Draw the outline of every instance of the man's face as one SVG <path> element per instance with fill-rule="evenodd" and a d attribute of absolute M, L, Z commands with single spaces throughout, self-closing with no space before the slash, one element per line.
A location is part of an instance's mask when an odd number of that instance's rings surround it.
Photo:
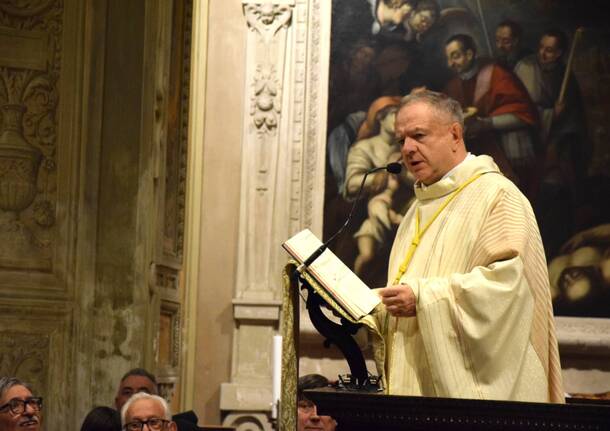
<path fill-rule="evenodd" d="M 496 33 L 496 47 L 500 55 L 506 56 L 513 52 L 517 47 L 518 43 L 518 39 L 513 36 L 511 28 L 507 26 L 502 26 L 497 28 Z"/>
<path fill-rule="evenodd" d="M 14 414 L 8 406 L 3 409 L 0 413 L 0 430 L 5 431 L 40 431 L 41 413 L 33 403 L 27 403 L 23 412 Z M 12 400 L 27 400 L 32 397 L 32 393 L 24 386 L 20 385 L 16 385 L 9 388 L 5 393 L 0 400 L 0 406 L 3 406 Z"/>
<path fill-rule="evenodd" d="M 119 387 L 115 400 L 115 407 L 119 412 L 123 406 L 132 395 L 138 392 L 144 392 L 156 395 L 157 391 L 156 385 L 148 378 L 144 376 L 132 375 L 134 376 L 129 376 L 122 381 Z"/>
<path fill-rule="evenodd" d="M 474 54 L 472 50 L 464 50 L 460 42 L 458 41 L 453 41 L 446 45 L 445 51 L 447 60 L 448 67 L 455 71 L 458 75 L 467 71 L 471 68 L 474 58 Z"/>
<path fill-rule="evenodd" d="M 449 121 L 448 115 L 441 114 L 425 102 L 414 102 L 400 109 L 396 118 L 396 136 L 403 141 L 401 151 L 404 164 L 408 170 L 416 179 L 424 184 L 429 185 L 439 180 L 456 165 L 461 161 L 461 157 L 465 154 L 462 138 L 462 128 L 458 123 Z"/>
<path fill-rule="evenodd" d="M 165 412 L 163 407 L 159 401 L 152 399 L 140 399 L 133 402 L 125 413 L 125 425 L 134 422 L 145 422 L 151 419 L 165 419 Z M 176 431 L 176 424 L 171 421 L 166 421 L 161 427 L 161 431 Z M 148 426 L 144 429 L 150 430 L 150 426 Z"/>
<path fill-rule="evenodd" d="M 542 66 L 549 65 L 557 62 L 563 53 L 559 46 L 557 38 L 553 36 L 544 35 L 541 39 L 539 43 L 538 54 L 538 60 Z"/>
<path fill-rule="evenodd" d="M 337 423 L 331 416 L 318 416 L 315 404 L 308 400 L 300 400 L 298 403 L 298 414 L 297 431 L 307 431 L 311 430 L 328 431 L 335 431 Z"/>

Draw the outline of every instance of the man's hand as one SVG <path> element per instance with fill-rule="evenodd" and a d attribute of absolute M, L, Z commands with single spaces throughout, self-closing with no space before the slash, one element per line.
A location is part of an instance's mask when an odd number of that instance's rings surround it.
<path fill-rule="evenodd" d="M 416 299 L 411 287 L 405 284 L 400 285 L 396 285 L 384 288 L 376 289 L 376 290 L 387 310 L 393 317 L 410 317 L 416 315 Z"/>

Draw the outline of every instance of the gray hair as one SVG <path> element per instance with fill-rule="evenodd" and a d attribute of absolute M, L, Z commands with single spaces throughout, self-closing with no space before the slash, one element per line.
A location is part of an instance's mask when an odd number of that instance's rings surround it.
<path fill-rule="evenodd" d="M 121 383 L 129 377 L 132 376 L 139 376 L 148 378 L 154 385 L 155 389 L 157 389 L 157 381 L 155 376 L 144 368 L 133 368 L 123 375 L 120 381 Z"/>
<path fill-rule="evenodd" d="M 425 89 L 416 91 L 405 96 L 401 99 L 400 108 L 399 110 L 408 105 L 415 103 L 425 103 L 434 109 L 438 112 L 449 116 L 451 120 L 460 124 L 464 128 L 464 118 L 461 106 L 457 101 L 442 93 Z"/>
<path fill-rule="evenodd" d="M 162 405 L 164 411 L 164 415 L 163 419 L 171 420 L 171 412 L 168 404 L 166 400 L 160 396 L 156 395 L 149 394 L 145 392 L 138 392 L 129 398 L 121 410 L 121 420 L 122 426 L 126 426 L 126 413 L 128 410 L 136 401 L 146 399 L 156 401 Z"/>
<path fill-rule="evenodd" d="M 0 377 L 0 400 L 5 394 L 7 390 L 14 386 L 23 386 L 27 388 L 31 393 L 32 391 L 31 386 L 26 383 L 15 377 L 5 376 L 7 377 Z"/>

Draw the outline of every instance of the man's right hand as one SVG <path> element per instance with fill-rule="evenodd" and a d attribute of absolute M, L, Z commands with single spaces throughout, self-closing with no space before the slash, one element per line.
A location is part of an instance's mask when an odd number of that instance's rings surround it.
<path fill-rule="evenodd" d="M 411 317 L 416 315 L 416 299 L 412 289 L 409 285 L 405 284 L 395 285 L 383 288 L 375 289 L 375 292 L 379 295 L 389 314 L 395 317 Z"/>

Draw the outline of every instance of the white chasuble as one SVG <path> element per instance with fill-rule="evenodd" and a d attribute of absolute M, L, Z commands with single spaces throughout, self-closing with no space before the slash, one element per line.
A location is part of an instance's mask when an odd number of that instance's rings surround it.
<path fill-rule="evenodd" d="M 450 195 L 466 182 L 481 174 L 458 193 L 437 216 L 424 233 L 400 282 L 411 286 L 416 297 L 416 317 L 392 318 L 381 304 L 365 321 L 380 337 L 374 337 L 375 358 L 388 394 L 544 402 L 564 402 L 559 359 L 545 257 L 535 217 L 529 203 L 516 186 L 502 175 L 490 156 L 479 156 L 466 160 L 443 179 L 429 186 L 415 185 L 416 200 L 401 223 L 393 247 L 389 262 L 388 285 L 392 284 L 414 238 L 416 212 L 420 212 L 420 223 L 425 226 Z"/>

